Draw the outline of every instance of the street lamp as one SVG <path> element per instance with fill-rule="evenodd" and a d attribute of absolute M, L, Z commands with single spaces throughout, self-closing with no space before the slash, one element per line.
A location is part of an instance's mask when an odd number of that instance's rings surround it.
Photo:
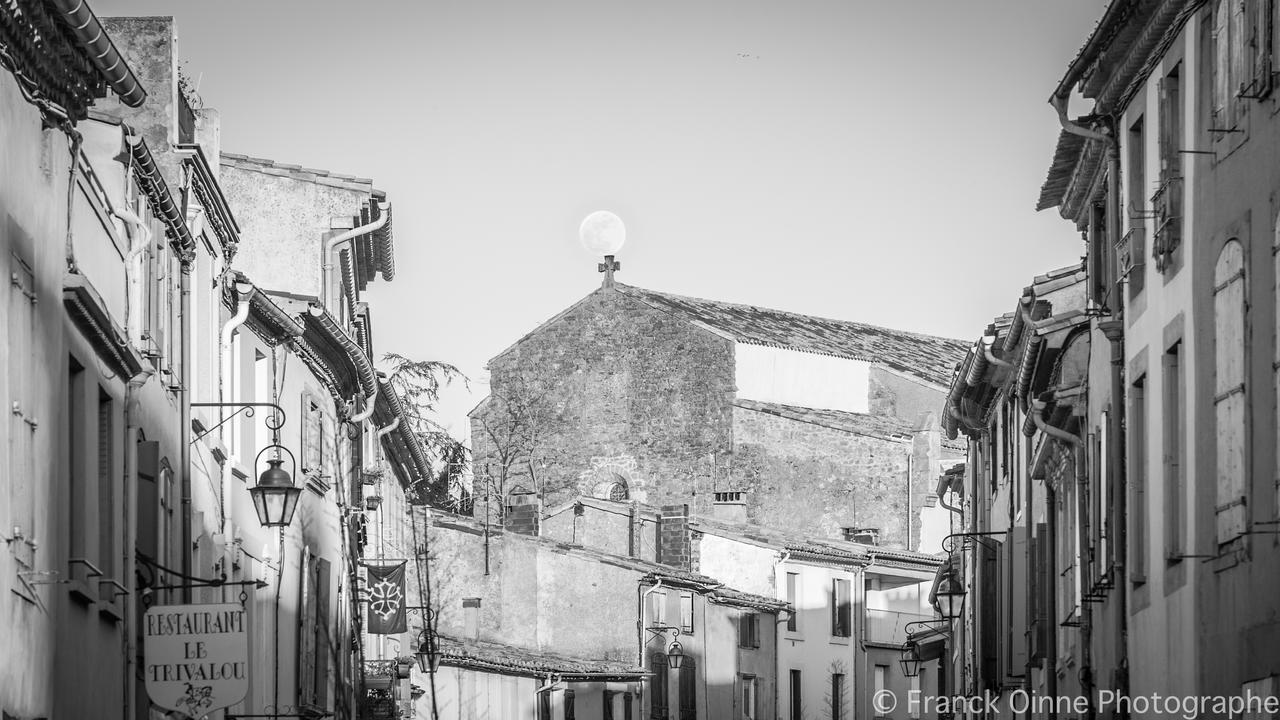
<path fill-rule="evenodd" d="M 421 671 L 428 674 L 433 673 L 438 669 L 441 655 L 439 649 L 433 641 L 429 630 L 425 628 L 419 633 L 419 645 L 415 654 Z"/>
<path fill-rule="evenodd" d="M 296 473 L 296 459 L 288 448 L 274 443 L 263 448 L 255 458 L 255 468 L 264 451 L 276 448 L 276 457 L 267 460 L 268 467 L 259 477 L 257 485 L 249 490 L 260 523 L 265 527 L 282 527 L 290 524 L 295 511 L 301 489 L 294 486 L 291 475 L 281 467 L 284 461 L 278 456 L 281 450 L 288 453 Z"/>
<path fill-rule="evenodd" d="M 681 668 L 684 658 L 682 646 L 678 641 L 673 638 L 672 644 L 669 648 L 667 655 L 668 664 L 671 669 L 678 670 Z"/>
<path fill-rule="evenodd" d="M 903 645 L 899 662 L 901 666 L 904 676 L 909 678 L 918 676 L 920 671 L 921 660 L 918 647 L 914 642 L 908 642 Z"/>
<path fill-rule="evenodd" d="M 961 617 L 966 592 L 956 577 L 953 570 L 944 576 L 935 594 L 939 609 L 944 618 L 951 620 Z"/>

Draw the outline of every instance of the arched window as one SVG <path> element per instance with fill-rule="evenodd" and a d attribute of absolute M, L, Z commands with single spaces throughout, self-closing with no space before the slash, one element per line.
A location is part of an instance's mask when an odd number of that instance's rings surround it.
<path fill-rule="evenodd" d="M 1216 537 L 1219 545 L 1232 541 L 1245 531 L 1246 509 L 1246 443 L 1247 439 L 1246 340 L 1246 271 L 1243 245 L 1236 239 L 1230 239 L 1220 253 L 1215 266 L 1213 296 L 1214 306 L 1215 370 L 1214 403 L 1216 423 Z"/>
<path fill-rule="evenodd" d="M 611 485 L 608 491 L 608 499 L 612 501 L 625 501 L 629 499 L 629 490 L 625 481 L 620 479 Z"/>

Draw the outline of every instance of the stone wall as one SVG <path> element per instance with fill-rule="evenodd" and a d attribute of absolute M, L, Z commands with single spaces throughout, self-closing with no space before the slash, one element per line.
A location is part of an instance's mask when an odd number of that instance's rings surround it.
<path fill-rule="evenodd" d="M 739 488 L 748 492 L 748 511 L 751 522 L 832 539 L 841 538 L 841 527 L 879 528 L 882 545 L 904 548 L 906 539 L 908 456 L 913 452 L 910 439 L 879 439 L 738 407 L 734 409 L 734 479 Z"/>
<path fill-rule="evenodd" d="M 544 505 L 556 505 L 578 495 L 604 494 L 615 480 L 627 483 L 630 498 L 653 504 L 690 501 L 709 510 L 713 467 L 724 469 L 730 448 L 731 404 L 733 393 L 733 343 L 603 287 L 490 361 L 491 397 L 472 413 L 472 438 L 477 479 L 487 477 L 505 492 L 517 486 L 544 490 Z"/>

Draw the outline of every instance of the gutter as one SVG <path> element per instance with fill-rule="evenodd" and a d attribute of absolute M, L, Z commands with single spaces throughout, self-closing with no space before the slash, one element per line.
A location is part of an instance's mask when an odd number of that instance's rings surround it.
<path fill-rule="evenodd" d="M 348 421 L 359 422 L 371 416 L 378 390 L 375 369 L 361 348 L 339 327 L 334 319 L 322 306 L 310 305 L 308 309 L 309 320 L 320 329 L 327 340 L 336 345 L 350 361 L 360 389 L 367 399 L 367 406 L 360 414 L 348 417 Z"/>
<path fill-rule="evenodd" d="M 122 124 L 126 144 L 135 163 L 138 174 L 137 180 L 152 205 L 152 214 L 165 223 L 167 236 L 178 245 L 180 256 L 184 263 L 189 263 L 195 252 L 197 243 L 187 225 L 183 212 L 177 205 L 155 162 L 154 158 L 141 135 L 127 125 Z"/>
<path fill-rule="evenodd" d="M 378 208 L 380 213 L 378 218 L 372 222 L 346 231 L 324 241 L 322 248 L 322 272 L 321 305 L 327 309 L 331 303 L 330 293 L 331 277 L 333 269 L 333 254 L 338 245 L 348 242 L 357 237 L 376 231 L 385 225 L 389 217 L 390 204 L 386 202 L 378 202 Z"/>
<path fill-rule="evenodd" d="M 133 108 L 140 107 L 147 97 L 147 93 L 112 42 L 96 16 L 83 0 L 51 0 L 54 6 L 86 50 L 93 64 L 126 106 Z"/>

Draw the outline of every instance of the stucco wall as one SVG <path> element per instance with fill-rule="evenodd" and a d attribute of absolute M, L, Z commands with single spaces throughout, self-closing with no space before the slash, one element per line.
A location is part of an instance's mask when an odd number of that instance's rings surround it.
<path fill-rule="evenodd" d="M 636 631 L 637 593 L 641 572 L 600 561 L 549 541 L 493 530 L 490 537 L 490 575 L 484 575 L 484 534 L 482 525 L 451 516 L 434 517 L 429 539 L 435 593 L 432 601 L 439 606 L 438 631 L 448 636 L 464 638 L 465 626 L 462 598 L 481 597 L 479 639 L 587 658 L 635 662 L 637 649 Z"/>
<path fill-rule="evenodd" d="M 359 215 L 362 203 L 368 200 L 371 186 L 360 189 L 311 182 L 303 175 L 265 173 L 258 170 L 250 163 L 226 161 L 222 163 L 220 184 L 240 226 L 243 241 L 234 265 L 262 287 L 277 291 L 318 298 L 322 282 L 322 239 L 331 229 L 333 218 L 344 220 L 350 226 L 353 217 Z M 332 278 L 340 277 L 340 262 L 334 257 Z"/>

